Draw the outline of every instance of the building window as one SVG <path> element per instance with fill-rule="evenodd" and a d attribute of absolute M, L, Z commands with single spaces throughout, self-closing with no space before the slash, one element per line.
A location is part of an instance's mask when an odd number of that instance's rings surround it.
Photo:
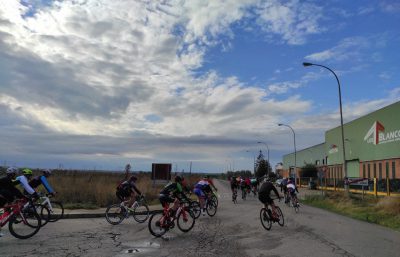
<path fill-rule="evenodd" d="M 366 178 L 366 167 L 364 163 L 363 166 L 363 178 Z"/>
<path fill-rule="evenodd" d="M 389 178 L 389 163 L 390 162 L 386 161 L 386 178 Z"/>
<path fill-rule="evenodd" d="M 371 178 L 370 174 L 371 176 L 370 171 L 370 163 L 368 163 L 368 178 Z"/>
<path fill-rule="evenodd" d="M 373 177 L 376 178 L 377 177 L 376 174 L 376 163 L 374 163 L 373 166 Z"/>
<path fill-rule="evenodd" d="M 383 179 L 382 178 L 382 163 L 379 163 L 379 180 Z"/>
<path fill-rule="evenodd" d="M 392 161 L 392 178 L 395 179 L 396 178 L 395 165 L 395 161 Z"/>

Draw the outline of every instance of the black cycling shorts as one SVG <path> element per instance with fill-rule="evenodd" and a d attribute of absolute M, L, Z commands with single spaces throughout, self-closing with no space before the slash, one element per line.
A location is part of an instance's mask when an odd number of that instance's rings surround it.
<path fill-rule="evenodd" d="M 273 200 L 269 195 L 265 194 L 259 194 L 259 196 L 258 197 L 260 201 L 264 204 L 269 204 L 269 205 L 273 204 Z"/>
<path fill-rule="evenodd" d="M 0 192 L 1 197 L 0 198 L 0 207 L 4 206 L 7 203 L 9 203 L 13 201 L 14 200 L 14 196 L 10 191 L 3 189 L 1 189 Z"/>
<path fill-rule="evenodd" d="M 165 207 L 163 206 L 167 206 L 170 204 L 168 203 L 172 203 L 176 200 L 175 199 L 168 195 L 160 194 L 159 196 L 159 200 L 162 206 Z"/>
<path fill-rule="evenodd" d="M 127 189 L 119 188 L 121 189 L 117 189 L 116 194 L 117 198 L 121 201 L 122 201 L 126 200 L 124 199 L 130 196 L 131 195 L 131 191 L 129 190 L 125 190 Z"/>

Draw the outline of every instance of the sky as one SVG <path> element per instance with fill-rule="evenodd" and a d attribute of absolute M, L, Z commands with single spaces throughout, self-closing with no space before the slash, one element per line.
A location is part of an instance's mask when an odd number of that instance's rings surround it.
<path fill-rule="evenodd" d="M 161 1 L 149 0 L 133 1 L 111 0 L 0 0 L 0 165 L 24 167 L 111 170 L 121 170 L 129 162 L 134 170 L 151 170 L 151 163 L 172 163 L 174 172 L 189 171 L 191 162 L 192 172 L 224 172 L 228 170 L 252 169 L 254 159 L 260 150 L 268 157 L 272 165 L 282 161 L 282 156 L 293 151 L 293 134 L 289 128 L 276 126 L 279 122 L 289 125 L 295 130 L 297 150 L 324 142 L 324 131 L 340 125 L 338 86 L 332 72 L 315 66 L 303 67 L 302 62 L 310 62 L 327 66 L 336 72 L 341 82 L 344 121 L 350 121 L 400 100 L 400 1 L 386 0 L 323 1 L 311 0 L 262 1 L 258 0 L 167 0 Z"/>

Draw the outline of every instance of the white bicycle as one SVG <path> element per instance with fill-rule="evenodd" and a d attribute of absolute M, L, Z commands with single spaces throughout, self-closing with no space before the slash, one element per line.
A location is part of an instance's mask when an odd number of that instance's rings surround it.
<path fill-rule="evenodd" d="M 53 201 L 49 199 L 54 195 L 50 194 L 46 194 L 46 195 L 41 194 L 39 200 L 38 199 L 40 207 L 41 205 L 40 215 L 43 221 L 44 220 L 47 224 L 47 220 L 49 222 L 53 222 L 57 221 L 62 218 L 63 218 L 64 212 L 64 208 L 61 202 L 59 201 Z"/>

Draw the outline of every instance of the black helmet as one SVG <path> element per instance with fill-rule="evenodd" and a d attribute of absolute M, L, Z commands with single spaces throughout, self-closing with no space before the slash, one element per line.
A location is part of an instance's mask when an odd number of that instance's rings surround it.
<path fill-rule="evenodd" d="M 132 176 L 128 179 L 131 181 L 135 181 L 133 182 L 137 181 L 138 178 L 136 176 Z"/>
<path fill-rule="evenodd" d="M 175 179 L 176 184 L 177 183 L 181 183 L 183 179 L 182 178 L 181 176 L 176 176 Z"/>

